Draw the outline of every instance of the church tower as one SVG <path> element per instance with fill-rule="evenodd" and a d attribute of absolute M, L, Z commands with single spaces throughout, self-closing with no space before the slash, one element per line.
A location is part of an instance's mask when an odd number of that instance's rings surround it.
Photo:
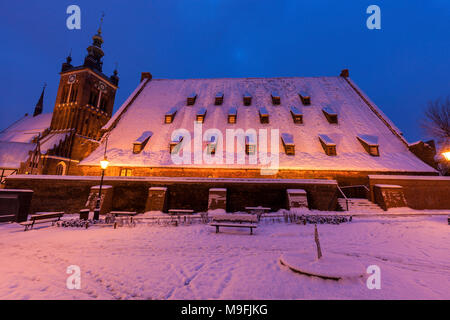
<path fill-rule="evenodd" d="M 84 61 L 83 65 L 74 67 L 70 64 L 72 60 L 70 56 L 66 58 L 66 62 L 62 64 L 60 83 L 56 99 L 50 130 L 74 130 L 76 134 L 92 139 L 99 139 L 100 130 L 107 122 L 110 118 L 112 114 L 115 96 L 119 80 L 116 69 L 111 77 L 104 75 L 102 69 L 104 53 L 102 49 L 103 40 L 100 26 L 96 34 L 92 37 L 93 43 L 87 49 L 88 53 Z"/>
<path fill-rule="evenodd" d="M 116 91 L 118 87 L 119 78 L 116 69 L 109 78 L 103 72 L 103 60 L 104 53 L 102 47 L 103 42 L 101 25 L 103 18 L 102 17 L 99 29 L 92 39 L 92 43 L 87 49 L 87 54 L 82 65 L 73 67 L 71 55 L 68 56 L 62 66 L 60 74 L 60 80 L 48 136 L 57 134 L 61 139 L 61 143 L 50 151 L 51 157 L 65 161 L 64 168 L 69 167 L 72 162 L 77 162 L 83 159 L 99 145 L 95 141 L 100 139 L 101 128 L 108 122 L 112 115 Z M 60 170 L 49 164 L 43 174 L 60 174 Z M 64 170 L 63 174 L 71 174 Z"/>

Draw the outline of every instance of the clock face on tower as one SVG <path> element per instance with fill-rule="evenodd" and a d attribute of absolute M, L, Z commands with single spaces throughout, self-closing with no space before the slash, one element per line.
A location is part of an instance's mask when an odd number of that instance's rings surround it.
<path fill-rule="evenodd" d="M 75 82 L 76 78 L 76 75 L 69 75 L 68 79 L 68 83 L 70 84 Z"/>

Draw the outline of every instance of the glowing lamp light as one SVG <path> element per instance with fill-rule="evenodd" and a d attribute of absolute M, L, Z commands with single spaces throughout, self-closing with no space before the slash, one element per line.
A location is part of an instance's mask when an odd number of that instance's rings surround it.
<path fill-rule="evenodd" d="M 442 154 L 447 161 L 450 161 L 450 151 L 445 151 L 447 152 L 443 152 Z"/>
<path fill-rule="evenodd" d="M 105 157 L 105 159 L 100 161 L 100 165 L 103 170 L 106 170 L 109 164 L 109 162 Z"/>

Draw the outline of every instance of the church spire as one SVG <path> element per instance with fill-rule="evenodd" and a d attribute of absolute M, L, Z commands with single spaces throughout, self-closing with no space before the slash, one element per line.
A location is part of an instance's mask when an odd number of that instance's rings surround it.
<path fill-rule="evenodd" d="M 85 59 L 84 66 L 91 67 L 89 68 L 95 69 L 101 72 L 103 63 L 101 60 L 104 55 L 104 53 L 101 47 L 104 41 L 101 34 L 102 32 L 101 28 L 103 23 L 104 14 L 103 12 L 100 20 L 100 24 L 96 34 L 92 38 L 93 42 L 92 45 L 87 48 L 88 54 Z"/>
<path fill-rule="evenodd" d="M 43 104 L 44 94 L 46 86 L 46 83 L 44 83 L 43 89 L 39 99 L 35 107 L 35 108 L 33 116 L 34 117 L 42 113 L 43 109 Z"/>

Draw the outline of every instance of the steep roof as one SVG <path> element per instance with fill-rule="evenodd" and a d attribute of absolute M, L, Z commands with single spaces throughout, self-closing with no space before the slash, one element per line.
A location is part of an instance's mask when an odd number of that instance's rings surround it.
<path fill-rule="evenodd" d="M 436 172 L 432 168 L 425 164 L 409 151 L 399 131 L 364 94 L 356 90 L 353 83 L 342 77 L 287 77 L 282 78 L 175 79 L 171 80 L 162 79 L 144 80 L 104 128 L 110 130 L 107 154 L 111 166 L 159 167 L 163 166 L 247 168 L 260 167 L 246 162 L 246 164 L 190 164 L 177 165 L 172 162 L 169 151 L 169 144 L 172 132 L 179 128 L 187 129 L 193 138 L 196 115 L 201 108 L 206 108 L 207 112 L 203 125 L 203 133 L 210 128 L 222 131 L 225 141 L 226 129 L 267 129 L 270 145 L 270 130 L 278 129 L 280 135 L 284 133 L 292 135 L 295 146 L 295 155 L 286 155 L 280 143 L 279 169 L 321 170 L 396 171 L 425 172 Z M 358 134 L 377 137 L 381 155 L 375 158 L 367 153 L 357 138 Z M 331 157 L 325 154 L 319 140 L 319 134 L 326 135 L 336 143 L 337 156 Z M 92 154 L 82 161 L 81 165 L 98 165 L 103 156 L 105 138 L 102 143 Z M 153 135 L 140 153 L 133 155 L 133 142 L 146 131 L 151 131 Z M 333 108 L 339 119 L 337 124 L 329 123 L 322 110 L 326 107 Z M 303 114 L 303 123 L 293 123 L 290 106 L 294 106 Z M 173 106 L 178 109 L 172 123 L 164 124 L 164 116 Z M 230 108 L 237 108 L 237 124 L 228 124 L 227 118 Z M 267 110 L 269 117 L 269 124 L 260 123 L 259 111 L 262 106 Z M 307 92 L 311 98 L 311 105 L 303 105 L 298 93 L 301 91 Z M 243 106 L 243 96 L 247 91 L 252 97 L 251 106 Z M 222 105 L 214 105 L 217 92 L 223 92 L 224 96 Z M 197 94 L 194 105 L 187 107 L 187 97 L 193 93 Z M 271 95 L 276 91 L 282 102 L 278 105 L 274 104 Z"/>
<path fill-rule="evenodd" d="M 17 142 L 30 143 L 36 135 L 37 137 L 38 133 L 42 134 L 44 130 L 50 127 L 52 117 L 52 113 L 43 113 L 45 114 L 40 114 L 34 117 L 31 115 L 27 115 L 23 117 L 5 129 L 0 132 L 0 141 L 13 142 Z"/>
<path fill-rule="evenodd" d="M 29 155 L 29 151 L 34 150 L 36 146 L 34 143 L 8 142 L 0 141 L 0 169 L 20 169 L 20 163 L 26 161 Z"/>

